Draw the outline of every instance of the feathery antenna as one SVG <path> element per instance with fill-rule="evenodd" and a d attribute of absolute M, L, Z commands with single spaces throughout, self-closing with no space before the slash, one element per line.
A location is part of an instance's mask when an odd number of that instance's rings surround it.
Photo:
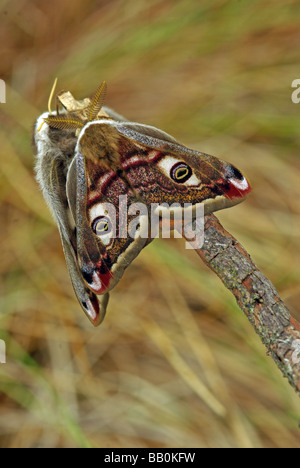
<path fill-rule="evenodd" d="M 94 120 L 97 116 L 103 105 L 105 99 L 107 88 L 106 82 L 104 81 L 103 81 L 94 94 L 92 98 L 91 103 L 89 106 L 88 111 L 88 120 L 90 121 Z"/>
<path fill-rule="evenodd" d="M 60 115 L 58 116 L 52 115 L 48 117 L 43 120 L 52 128 L 61 129 L 74 129 L 81 128 L 85 125 L 84 124 L 79 118 L 72 116 L 68 116 Z"/>

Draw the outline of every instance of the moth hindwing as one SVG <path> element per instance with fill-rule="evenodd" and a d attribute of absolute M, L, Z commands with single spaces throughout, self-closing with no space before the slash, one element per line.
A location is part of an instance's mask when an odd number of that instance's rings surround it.
<path fill-rule="evenodd" d="M 186 148 L 165 132 L 150 126 L 129 122 L 109 108 L 102 108 L 106 87 L 103 82 L 86 105 L 76 101 L 71 95 L 58 95 L 65 108 L 62 112 L 46 112 L 39 117 L 35 125 L 34 138 L 36 149 L 36 176 L 44 195 L 57 223 L 71 280 L 77 297 L 83 309 L 93 324 L 97 325 L 102 321 L 106 311 L 109 291 L 117 284 L 127 267 L 138 254 L 153 238 L 151 226 L 153 206 L 157 213 L 181 212 L 186 203 L 193 207 L 202 205 L 206 213 L 232 206 L 243 200 L 251 189 L 247 179 L 232 165 L 218 158 Z"/>

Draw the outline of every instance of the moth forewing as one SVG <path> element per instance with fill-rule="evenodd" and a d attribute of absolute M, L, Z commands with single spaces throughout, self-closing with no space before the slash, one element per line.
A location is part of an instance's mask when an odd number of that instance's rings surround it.
<path fill-rule="evenodd" d="M 191 204 L 204 203 L 205 214 L 233 206 L 244 200 L 251 191 L 251 187 L 248 181 L 241 172 L 229 163 L 219 158 L 190 149 L 180 144 L 172 137 L 164 132 L 149 126 L 127 122 L 118 122 L 115 125 L 119 133 L 133 142 L 133 144 L 140 145 L 145 148 L 153 149 L 170 158 L 176 156 L 180 160 L 188 163 L 192 170 L 192 178 L 197 171 L 200 174 L 198 187 L 191 187 L 192 190 L 201 188 L 203 179 L 207 179 L 205 185 L 212 189 L 210 194 L 206 193 L 202 200 L 194 201 Z M 204 169 L 200 169 L 201 165 Z M 189 180 L 188 184 L 192 183 Z"/>

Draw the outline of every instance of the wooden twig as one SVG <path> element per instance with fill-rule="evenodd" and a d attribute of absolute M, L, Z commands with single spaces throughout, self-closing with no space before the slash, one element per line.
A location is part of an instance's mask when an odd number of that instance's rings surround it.
<path fill-rule="evenodd" d="M 237 240 L 222 227 L 215 215 L 205 215 L 204 241 L 203 245 L 195 250 L 198 255 L 211 270 L 217 274 L 225 286 L 234 295 L 239 306 L 246 315 L 278 367 L 294 389 L 300 396 L 300 324 L 292 316 L 272 284 L 263 274 L 254 263 L 247 252 Z M 192 225 L 185 226 L 183 235 L 187 240 L 193 238 Z"/>

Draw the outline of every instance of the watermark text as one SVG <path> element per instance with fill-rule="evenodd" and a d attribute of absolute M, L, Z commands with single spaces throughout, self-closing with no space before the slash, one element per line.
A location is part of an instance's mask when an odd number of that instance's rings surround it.
<path fill-rule="evenodd" d="M 149 205 L 139 202 L 132 203 L 128 205 L 127 195 L 120 195 L 118 206 L 108 202 L 99 203 L 92 206 L 89 212 L 90 222 L 94 232 L 105 246 L 109 246 L 113 239 L 117 238 L 122 239 L 129 237 L 133 239 L 140 238 L 144 239 L 167 238 L 171 238 L 171 231 L 176 239 L 184 237 L 187 241 L 186 246 L 187 249 L 197 249 L 202 247 L 204 240 L 204 205 L 200 203 L 194 205 L 190 203 L 183 203 L 182 205 L 178 203 L 169 204 L 165 203 L 152 203 Z"/>
<path fill-rule="evenodd" d="M 292 92 L 291 98 L 293 103 L 298 104 L 300 101 L 300 79 L 294 79 L 291 85 L 292 88 L 296 88 L 295 91 Z"/>
<path fill-rule="evenodd" d="M 300 339 L 295 339 L 291 345 L 293 350 L 294 350 L 291 357 L 294 364 L 298 364 L 300 361 Z"/>
<path fill-rule="evenodd" d="M 2 364 L 6 363 L 6 345 L 4 340 L 0 339 L 0 364 Z"/>
<path fill-rule="evenodd" d="M 0 103 L 6 103 L 6 85 L 4 80 L 0 79 Z"/>

